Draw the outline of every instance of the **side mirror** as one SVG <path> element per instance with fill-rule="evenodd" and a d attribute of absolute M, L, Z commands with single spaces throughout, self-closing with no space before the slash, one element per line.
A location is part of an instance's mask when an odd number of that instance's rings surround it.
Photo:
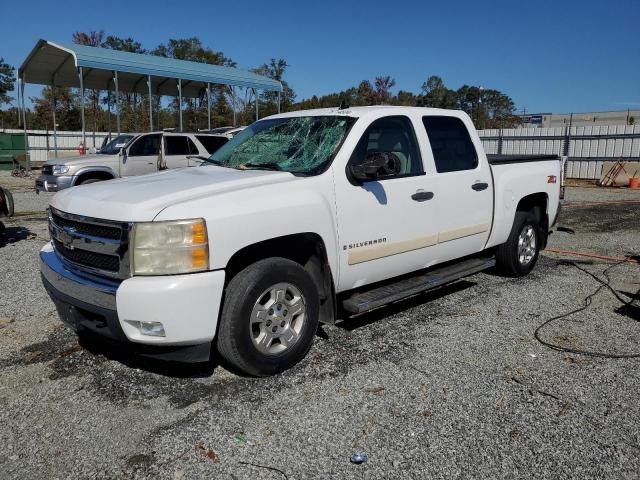
<path fill-rule="evenodd" d="M 364 161 L 358 165 L 350 165 L 349 170 L 354 179 L 361 181 L 369 181 L 384 177 L 394 176 L 400 174 L 400 161 L 397 155 L 392 152 L 371 152 L 366 156 Z"/>

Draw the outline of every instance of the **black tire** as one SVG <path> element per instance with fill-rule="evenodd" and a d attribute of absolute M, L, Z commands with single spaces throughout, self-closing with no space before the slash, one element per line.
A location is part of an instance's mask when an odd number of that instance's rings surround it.
<path fill-rule="evenodd" d="M 304 358 L 311 346 L 318 326 L 319 310 L 319 298 L 317 288 L 311 277 L 298 263 L 282 258 L 274 257 L 259 261 L 247 267 L 236 275 L 226 287 L 224 303 L 221 314 L 216 342 L 217 351 L 230 367 L 248 375 L 261 377 L 279 373 L 290 368 Z M 258 334 L 254 329 L 265 327 L 267 323 L 256 325 L 251 322 L 254 306 L 263 297 L 263 293 L 279 283 L 287 283 L 296 288 L 301 295 L 305 309 L 304 318 L 295 342 L 281 352 L 267 353 L 261 352 L 254 343 L 253 337 Z M 272 344 L 276 349 L 280 340 L 276 338 Z M 284 309 L 281 314 L 288 315 Z"/>
<path fill-rule="evenodd" d="M 103 181 L 102 179 L 94 178 L 89 178 L 87 179 L 82 181 L 77 185 L 85 185 Z"/>
<path fill-rule="evenodd" d="M 498 247 L 496 254 L 497 265 L 500 270 L 507 275 L 517 277 L 526 275 L 532 271 L 538 259 L 542 241 L 539 216 L 535 210 L 528 211 L 517 211 L 515 216 L 513 225 L 509 236 L 506 242 Z M 520 235 L 529 230 L 530 227 L 533 233 L 535 245 L 533 249 L 533 255 L 530 259 L 526 254 L 521 259 L 521 253 L 519 250 Z"/>
<path fill-rule="evenodd" d="M 5 198 L 7 209 L 7 217 L 11 217 L 13 216 L 15 212 L 15 208 L 14 201 L 12 194 L 8 189 L 3 189 L 3 191 Z"/>

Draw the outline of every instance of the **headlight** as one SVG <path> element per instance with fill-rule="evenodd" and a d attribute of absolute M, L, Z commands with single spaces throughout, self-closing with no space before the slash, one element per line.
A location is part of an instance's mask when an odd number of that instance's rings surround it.
<path fill-rule="evenodd" d="M 192 219 L 188 220 L 149 222 L 136 223 L 133 228 L 132 241 L 133 252 L 132 259 L 132 271 L 134 275 L 160 275 L 179 274 L 206 271 L 209 267 L 209 251 L 206 225 L 204 219 Z"/>
<path fill-rule="evenodd" d="M 60 175 L 64 174 L 68 172 L 70 167 L 65 165 L 53 165 L 52 170 L 53 175 Z"/>

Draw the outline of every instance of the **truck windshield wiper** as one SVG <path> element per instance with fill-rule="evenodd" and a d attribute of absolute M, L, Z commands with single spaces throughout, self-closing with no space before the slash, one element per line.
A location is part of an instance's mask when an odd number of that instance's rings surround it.
<path fill-rule="evenodd" d="M 277 163 L 273 162 L 266 163 L 262 163 L 258 164 L 250 163 L 246 163 L 239 166 L 238 168 L 243 169 L 258 169 L 267 170 L 282 171 L 282 169 Z"/>
<path fill-rule="evenodd" d="M 220 166 L 224 166 L 224 165 L 221 161 L 212 159 L 211 157 L 208 157 L 200 155 L 191 155 L 186 158 L 191 159 L 197 159 L 205 161 L 203 162 L 209 163 Z"/>

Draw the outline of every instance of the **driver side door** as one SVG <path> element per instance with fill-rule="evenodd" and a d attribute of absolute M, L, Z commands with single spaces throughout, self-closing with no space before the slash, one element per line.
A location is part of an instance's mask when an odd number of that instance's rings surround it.
<path fill-rule="evenodd" d="M 416 126 L 411 118 L 399 115 L 382 117 L 373 121 L 361 135 L 350 157 L 346 171 L 335 170 L 335 180 L 339 246 L 339 272 L 338 291 L 342 291 L 407 273 L 436 263 L 433 248 L 437 243 L 437 200 L 434 196 L 434 177 L 426 174 L 416 135 Z M 359 182 L 350 177 L 350 165 L 359 165 L 372 152 L 392 153 L 400 160 L 400 172 L 396 174 Z"/>

